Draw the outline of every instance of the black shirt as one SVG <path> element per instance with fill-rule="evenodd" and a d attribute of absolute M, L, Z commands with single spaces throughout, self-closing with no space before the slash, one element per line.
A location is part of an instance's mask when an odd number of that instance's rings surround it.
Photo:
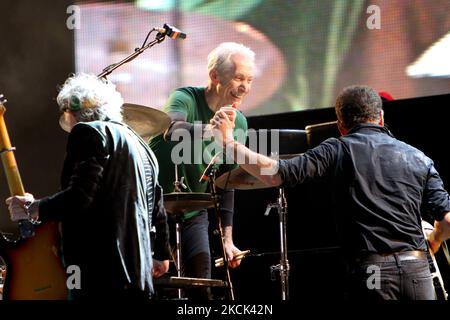
<path fill-rule="evenodd" d="M 442 180 L 433 165 L 433 161 L 416 148 L 394 138 L 386 128 L 373 124 L 361 124 L 352 129 L 348 134 L 339 138 L 330 138 L 318 146 L 295 158 L 279 161 L 279 172 L 283 181 L 283 186 L 291 186 L 317 178 L 323 178 L 332 183 L 333 196 L 342 245 L 345 252 L 352 255 L 371 252 L 386 253 L 411 250 L 427 250 L 421 227 L 421 215 L 427 212 L 437 220 L 441 220 L 446 212 L 450 211 L 449 195 L 444 189 Z"/>

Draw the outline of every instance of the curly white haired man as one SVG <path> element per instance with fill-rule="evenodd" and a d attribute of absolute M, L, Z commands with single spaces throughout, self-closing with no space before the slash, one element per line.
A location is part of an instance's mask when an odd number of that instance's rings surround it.
<path fill-rule="evenodd" d="M 12 221 L 27 219 L 61 222 L 64 264 L 78 266 L 81 271 L 81 288 L 71 290 L 71 297 L 75 299 L 112 298 L 149 299 L 154 292 L 152 276 L 158 277 L 168 271 L 170 253 L 166 212 L 162 203 L 162 193 L 157 181 L 158 169 L 157 161 L 145 142 L 123 123 L 121 111 L 123 99 L 112 83 L 93 75 L 81 73 L 68 78 L 58 94 L 57 101 L 62 112 L 60 124 L 69 134 L 62 178 L 62 190 L 53 195 L 37 200 L 31 194 L 7 198 Z M 156 242 L 151 244 L 150 230 L 154 225 L 156 229 Z M 155 253 L 152 258 L 152 246 Z"/>

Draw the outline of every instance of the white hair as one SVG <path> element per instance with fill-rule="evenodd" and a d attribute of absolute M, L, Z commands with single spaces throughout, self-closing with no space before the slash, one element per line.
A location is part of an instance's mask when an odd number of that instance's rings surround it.
<path fill-rule="evenodd" d="M 244 58 L 254 66 L 255 60 L 255 53 L 249 48 L 241 44 L 233 42 L 224 42 L 210 52 L 208 56 L 208 73 L 212 70 L 216 70 L 220 74 L 224 74 L 230 71 L 234 66 L 231 60 L 232 56 L 237 55 L 243 56 Z"/>
<path fill-rule="evenodd" d="M 92 74 L 80 73 L 69 77 L 61 88 L 57 98 L 57 102 L 61 111 L 70 110 L 74 115 L 78 121 L 85 122 L 99 120 L 113 120 L 122 122 L 122 111 L 123 99 L 120 93 L 116 90 L 116 86 L 108 80 L 99 78 Z"/>

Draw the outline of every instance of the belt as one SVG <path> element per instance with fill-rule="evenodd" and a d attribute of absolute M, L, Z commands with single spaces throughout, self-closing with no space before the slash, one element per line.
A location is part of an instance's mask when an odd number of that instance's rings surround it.
<path fill-rule="evenodd" d="M 391 262 L 401 261 L 422 260 L 427 260 L 426 252 L 417 250 L 407 251 L 397 252 L 386 254 L 369 254 L 355 257 L 351 260 L 356 263 L 368 263 Z"/>

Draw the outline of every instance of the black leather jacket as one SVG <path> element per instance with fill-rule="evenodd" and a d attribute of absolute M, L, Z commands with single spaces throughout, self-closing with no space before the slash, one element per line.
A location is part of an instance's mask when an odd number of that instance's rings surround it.
<path fill-rule="evenodd" d="M 103 121 L 95 121 L 86 123 L 78 123 L 70 133 L 67 146 L 67 152 L 62 175 L 62 191 L 52 196 L 40 200 L 39 209 L 40 219 L 61 221 L 63 250 L 64 261 L 66 265 L 78 265 L 81 270 L 81 289 L 72 292 L 80 297 L 106 297 L 128 289 L 150 295 L 153 294 L 152 271 L 152 243 L 150 229 L 152 225 L 156 227 L 156 237 L 153 246 L 154 258 L 160 260 L 169 259 L 170 253 L 168 238 L 167 216 L 163 204 L 162 191 L 157 182 L 158 170 L 157 161 L 145 142 L 123 124 Z M 145 170 L 141 155 L 146 155 L 152 165 L 152 185 L 147 189 Z"/>

